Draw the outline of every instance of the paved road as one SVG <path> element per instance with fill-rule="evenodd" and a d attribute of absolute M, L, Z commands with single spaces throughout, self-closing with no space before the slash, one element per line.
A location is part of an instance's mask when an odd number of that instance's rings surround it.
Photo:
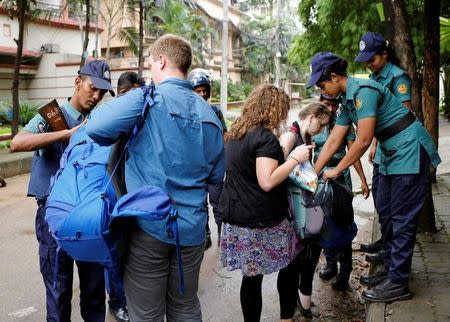
<path fill-rule="evenodd" d="M 1 243 L 0 254 L 2 261 L 0 268 L 0 321 L 45 321 L 45 306 L 44 289 L 39 270 L 37 251 L 37 243 L 34 233 L 35 201 L 24 196 L 28 181 L 28 175 L 21 175 L 9 178 L 7 187 L 0 190 L 0 239 Z M 240 308 L 239 295 L 241 276 L 239 271 L 229 272 L 217 265 L 218 249 L 215 244 L 206 252 L 201 271 L 199 295 L 201 301 L 204 321 L 242 321 Z M 265 277 L 263 285 L 263 294 L 264 300 L 262 316 L 262 321 L 278 321 L 279 311 L 276 287 L 276 273 Z M 76 322 L 81 321 L 79 310 L 79 295 L 78 280 L 74 281 L 74 292 L 72 321 Z M 314 288 L 323 292 L 324 288 L 331 292 L 329 285 L 323 286 L 320 280 L 316 278 L 314 284 Z M 358 220 L 365 225 L 368 233 L 371 227 L 371 220 L 363 217 Z M 211 217 L 210 219 L 213 241 L 217 240 L 216 226 Z M 360 238 L 368 238 L 368 234 L 361 231 Z M 112 318 L 108 316 L 107 322 L 113 322 Z"/>
<path fill-rule="evenodd" d="M 39 269 L 37 250 L 37 243 L 34 232 L 35 203 L 33 199 L 24 197 L 28 181 L 28 174 L 8 178 L 8 187 L 0 189 L 0 257 L 2 261 L 0 268 L 0 321 L 45 321 L 45 303 L 44 290 Z M 206 252 L 201 272 L 199 295 L 202 305 L 204 321 L 242 321 L 239 302 L 240 272 L 229 272 L 217 266 L 218 249 L 215 245 Z M 262 316 L 262 321 L 277 321 L 279 316 L 278 299 L 276 288 L 276 273 L 266 277 L 263 284 L 263 296 L 264 300 Z M 373 204 L 370 198 L 367 202 L 356 198 L 354 204 L 357 211 L 357 222 L 360 229 L 357 241 L 367 240 L 371 232 L 373 219 L 370 215 Z M 437 173 L 450 172 L 450 127 L 447 121 L 441 120 L 440 135 L 441 135 L 440 146 L 445 157 Z M 79 297 L 78 282 L 74 281 L 73 322 L 81 321 L 78 305 Z M 330 292 L 329 284 L 323 284 L 317 277 L 314 283 L 315 292 Z M 216 241 L 216 226 L 210 217 L 210 224 L 213 234 L 213 241 Z M 364 162 L 367 173 L 371 173 L 371 168 Z M 292 110 L 291 117 L 295 117 L 296 111 Z M 112 318 L 108 317 L 107 322 L 113 322 Z"/>

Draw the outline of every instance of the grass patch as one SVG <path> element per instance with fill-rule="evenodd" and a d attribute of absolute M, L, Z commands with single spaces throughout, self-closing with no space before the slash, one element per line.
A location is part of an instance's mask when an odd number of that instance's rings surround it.
<path fill-rule="evenodd" d="M 0 126 L 0 135 L 6 134 L 10 134 L 11 132 L 11 127 L 9 126 Z"/>
<path fill-rule="evenodd" d="M 0 150 L 7 149 L 9 149 L 11 140 L 8 140 L 4 141 L 0 141 Z"/>

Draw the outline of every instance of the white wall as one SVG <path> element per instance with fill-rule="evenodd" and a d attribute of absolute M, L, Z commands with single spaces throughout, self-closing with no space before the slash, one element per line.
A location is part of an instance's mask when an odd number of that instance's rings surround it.
<path fill-rule="evenodd" d="M 24 46 L 27 50 L 40 51 L 42 44 L 50 43 L 59 44 L 60 49 L 60 53 L 76 54 L 81 55 L 82 49 L 82 44 L 81 35 L 79 30 L 56 28 L 50 26 L 35 24 L 28 25 L 25 37 Z M 91 53 L 95 48 L 95 32 L 90 32 L 89 35 L 88 52 Z"/>

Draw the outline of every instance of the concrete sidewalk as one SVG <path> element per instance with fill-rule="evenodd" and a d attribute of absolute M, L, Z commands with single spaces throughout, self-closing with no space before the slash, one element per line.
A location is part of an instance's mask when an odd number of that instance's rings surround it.
<path fill-rule="evenodd" d="M 367 320 L 375 322 L 384 321 L 406 322 L 413 321 L 422 321 L 431 322 L 450 321 L 450 211 L 450 174 L 443 174 L 438 176 L 437 183 L 433 185 L 433 197 L 436 215 L 436 221 L 438 232 L 431 234 L 417 234 L 416 244 L 413 255 L 410 288 L 413 297 L 409 300 L 396 302 L 389 304 L 378 303 L 369 305 Z"/>
<path fill-rule="evenodd" d="M 385 319 L 391 321 L 450 321 L 450 211 L 450 174 L 438 176 L 437 182 L 433 187 L 433 196 L 436 214 L 438 232 L 433 234 L 418 234 L 415 248 L 413 256 L 412 273 L 412 279 L 410 285 L 413 298 L 407 301 L 401 301 L 386 305 L 385 314 Z"/>

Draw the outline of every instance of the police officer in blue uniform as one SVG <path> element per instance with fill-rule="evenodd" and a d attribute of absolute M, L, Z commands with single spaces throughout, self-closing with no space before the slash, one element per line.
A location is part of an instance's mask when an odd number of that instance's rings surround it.
<path fill-rule="evenodd" d="M 11 148 L 12 152 L 21 151 L 35 151 L 32 161 L 32 167 L 28 191 L 28 196 L 36 198 L 38 207 L 35 223 L 36 233 L 39 245 L 40 270 L 43 276 L 46 294 L 47 321 L 71 321 L 71 306 L 73 283 L 73 260 L 63 251 L 57 252 L 57 245 L 50 232 L 45 219 L 45 206 L 51 178 L 59 168 L 59 161 L 66 146 L 71 136 L 81 125 L 92 110 L 108 91 L 114 96 L 111 84 L 109 65 L 104 61 L 94 60 L 89 62 L 81 68 L 75 80 L 75 89 L 72 97 L 67 100 L 60 108 L 68 125 L 69 129 L 58 131 L 53 131 L 45 119 L 38 114 L 11 140 Z M 80 284 L 80 302 L 82 318 L 86 321 L 105 321 L 105 294 L 104 271 L 102 266 L 98 264 L 77 261 Z M 55 281 L 54 271 L 58 252 L 58 273 Z M 53 286 L 56 281 L 56 287 Z"/>
<path fill-rule="evenodd" d="M 319 277 L 325 280 L 329 280 L 337 275 L 337 278 L 331 284 L 333 288 L 338 291 L 343 291 L 348 288 L 348 283 L 352 269 L 352 247 L 351 242 L 342 247 L 330 249 L 324 248 L 323 253 L 326 259 L 326 265 L 319 271 Z M 336 113 L 339 107 L 340 102 L 339 100 L 321 95 L 320 99 L 332 113 L 330 123 L 323 129 L 321 133 L 314 135 L 312 139 L 314 143 L 314 162 L 316 162 L 327 139 L 336 122 Z M 356 139 L 355 131 L 351 125 L 343 142 L 331 160 L 327 163 L 326 168 L 334 168 L 342 159 L 346 155 L 347 147 L 349 150 Z M 361 190 L 364 198 L 367 199 L 369 195 L 369 190 L 364 172 L 360 161 L 358 160 L 353 165 L 361 180 Z M 337 179 L 344 184 L 352 191 L 352 182 L 349 168 L 346 168 Z M 339 274 L 337 265 L 339 261 Z"/>
<path fill-rule="evenodd" d="M 201 68 L 197 68 L 189 72 L 188 79 L 192 84 L 196 93 L 200 95 L 205 101 L 208 101 L 211 95 L 211 81 L 207 71 Z M 218 231 L 218 243 L 220 243 L 221 227 L 222 222 L 218 214 L 218 206 L 223 184 L 208 184 L 207 188 L 209 196 L 209 201 L 213 209 L 213 212 Z M 212 108 L 222 125 L 223 129 L 224 142 L 227 142 L 227 126 L 222 112 L 217 106 L 210 104 L 211 109 Z M 212 245 L 210 228 L 207 221 L 206 228 L 206 234 L 205 249 L 209 248 Z"/>
<path fill-rule="evenodd" d="M 351 124 L 357 125 L 357 139 L 346 155 L 336 167 L 324 172 L 324 179 L 337 178 L 341 173 L 359 159 L 370 146 L 374 137 L 378 140 L 381 150 L 379 168 L 380 175 L 377 196 L 378 211 L 382 220 L 382 230 L 385 242 L 385 257 L 389 265 L 387 272 L 389 277 L 373 288 L 362 293 L 364 300 L 375 302 L 389 302 L 409 298 L 410 294 L 408 285 L 417 224 L 417 218 L 424 202 L 430 162 L 435 168 L 441 161 L 431 138 L 427 131 L 416 118 L 389 89 L 374 81 L 355 78 L 347 76 L 347 61 L 329 52 L 315 54 L 311 61 L 312 75 L 306 87 L 318 86 L 323 94 L 341 99 L 341 109 L 334 127 L 315 165 L 316 172 L 320 172 L 336 152 L 346 135 Z"/>
<path fill-rule="evenodd" d="M 364 62 L 372 72 L 369 78 L 388 88 L 403 104 L 406 108 L 411 109 L 411 79 L 404 70 L 399 67 L 399 60 L 396 56 L 393 49 L 381 34 L 373 32 L 368 32 L 362 36 L 359 46 L 360 51 L 355 60 L 357 62 Z M 376 201 L 377 189 L 379 178 L 378 170 L 382 152 L 375 138 L 369 154 L 369 162 L 373 164 L 373 175 L 372 186 L 374 202 Z M 369 261 L 384 264 L 388 267 L 390 263 L 384 263 L 384 252 L 382 249 L 383 245 L 382 238 L 373 244 L 365 245 L 361 245 L 361 250 L 376 253 L 365 257 Z M 362 284 L 369 286 L 375 285 L 379 283 L 387 277 L 386 271 L 381 271 L 372 276 L 362 276 L 360 280 Z M 380 220 L 384 219 L 379 217 Z"/>

